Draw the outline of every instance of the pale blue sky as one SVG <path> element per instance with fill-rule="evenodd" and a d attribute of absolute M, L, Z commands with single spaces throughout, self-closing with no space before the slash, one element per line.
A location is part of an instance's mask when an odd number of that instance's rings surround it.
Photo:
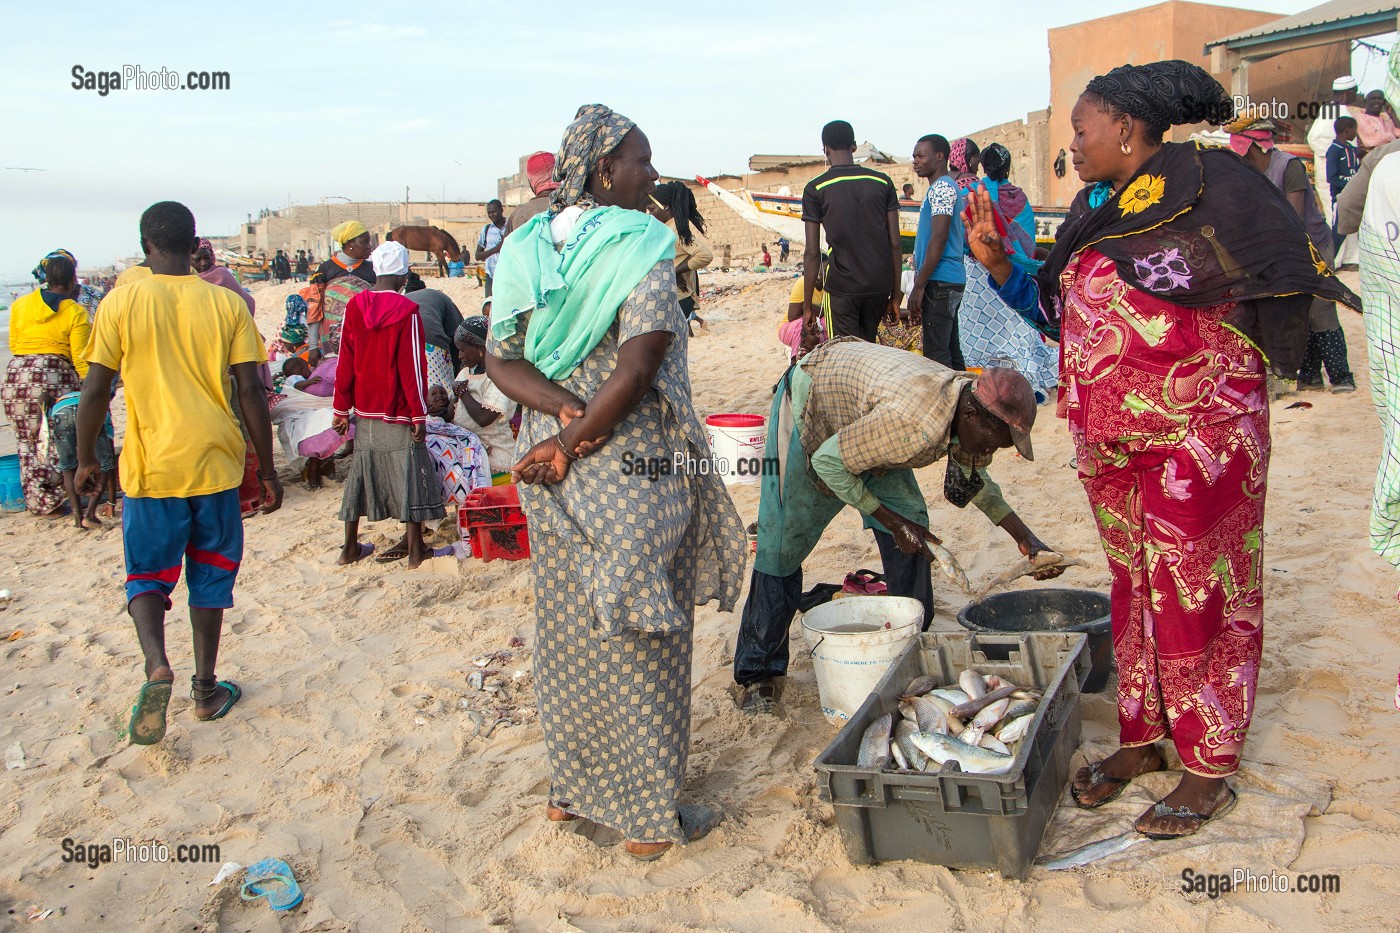
<path fill-rule="evenodd" d="M 486 199 L 525 151 L 554 148 L 579 104 L 600 101 L 633 118 L 649 133 L 659 171 L 674 175 L 742 171 L 752 152 L 817 152 L 820 125 L 835 117 L 851 120 L 860 138 L 903 156 L 917 136 L 930 131 L 953 135 L 1025 115 L 1049 100 L 1046 29 L 1142 6 L 1130 0 L 1084 0 L 1071 6 L 1023 0 L 1000 2 L 993 17 L 930 2 L 882 2 L 857 15 L 844 0 L 806 0 L 800 3 L 470 2 L 309 5 L 237 3 L 149 3 L 122 9 L 107 3 L 7 4 L 0 18 L 9 41 L 0 62 L 0 111 L 6 131 L 0 141 L 0 165 L 42 168 L 43 172 L 0 171 L 0 274 L 23 273 L 49 248 L 68 247 L 88 266 L 138 253 L 138 214 L 153 201 L 175 198 L 192 207 L 203 233 L 229 234 L 250 212 L 329 197 L 399 200 L 408 185 L 414 199 Z M 230 71 L 230 91 L 120 91 L 104 96 L 70 87 L 75 63 L 91 71 L 139 67 Z M 1286 15 L 1311 6 L 1306 0 L 1282 0 L 1260 5 Z"/>

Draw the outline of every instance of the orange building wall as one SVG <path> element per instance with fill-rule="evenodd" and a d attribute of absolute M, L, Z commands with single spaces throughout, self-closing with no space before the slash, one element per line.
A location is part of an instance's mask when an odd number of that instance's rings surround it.
<path fill-rule="evenodd" d="M 1207 42 L 1278 19 L 1279 14 L 1171 0 L 1165 3 L 1048 31 L 1051 97 L 1047 173 L 1048 203 L 1067 206 L 1083 185 L 1066 155 L 1066 177 L 1057 179 L 1049 167 L 1062 147 L 1067 153 L 1073 135 L 1068 117 L 1078 97 L 1090 79 L 1122 64 L 1137 64 L 1166 59 L 1183 59 L 1209 69 L 1210 61 L 1203 48 Z M 1291 116 L 1299 101 L 1329 99 L 1332 78 L 1350 71 L 1348 43 L 1341 42 L 1290 53 L 1250 65 L 1248 73 L 1249 98 L 1254 102 L 1273 100 L 1288 104 Z M 1180 142 L 1202 126 L 1174 128 L 1169 138 Z M 1292 128 L 1296 139 L 1303 139 L 1309 121 L 1300 119 Z M 1231 74 L 1214 74 L 1228 90 L 1231 85 Z"/>

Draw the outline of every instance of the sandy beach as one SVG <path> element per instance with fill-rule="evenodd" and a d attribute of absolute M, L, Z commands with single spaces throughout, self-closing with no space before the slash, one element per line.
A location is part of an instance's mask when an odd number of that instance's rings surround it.
<path fill-rule="evenodd" d="M 1400 715 L 1393 703 L 1400 652 L 1393 571 L 1367 549 L 1366 530 L 1380 435 L 1371 401 L 1361 317 L 1342 310 L 1358 393 L 1294 395 L 1272 405 L 1273 454 L 1264 552 L 1265 654 L 1235 813 L 1188 841 L 1143 844 L 1082 871 L 1035 871 L 1023 882 L 907 862 L 852 868 L 811 764 L 837 731 L 821 717 L 811 665 L 794 626 L 792 672 L 778 717 L 744 718 L 730 700 L 732 646 L 740 615 L 698 610 L 689 793 L 728 814 L 714 834 L 646 866 L 626 857 L 616 833 L 544 821 L 548 776 L 532 691 L 533 601 L 528 563 L 433 560 L 411 573 L 402 564 L 337 567 L 339 483 L 313 493 L 283 470 L 288 493 L 280 513 L 250 518 L 236 605 L 227 615 L 218 673 L 241 683 L 246 697 L 225 721 L 194 723 L 184 685 L 192 670 L 184 585 L 177 590 L 167 633 L 177 681 L 167 739 L 148 749 L 120 738 L 140 677 L 140 649 L 123 605 L 121 530 L 79 531 L 69 522 L 0 514 L 0 586 L 14 596 L 0 611 L 0 642 L 0 746 L 22 745 L 25 767 L 6 770 L 0 786 L 0 929 L 259 931 L 900 931 L 904 930 L 1397 929 L 1400 782 L 1390 755 L 1400 743 Z M 690 368 L 698 411 L 765 413 L 785 359 L 775 337 L 793 273 L 707 274 L 725 293 L 701 306 L 713 333 L 690 341 Z M 1109 578 L 1063 425 L 1045 405 L 1034 428 L 1036 463 L 1002 452 L 992 469 L 1012 505 L 1048 545 L 1087 562 L 1056 583 L 1107 591 Z M 1018 557 L 1013 541 L 978 514 L 943 501 L 941 465 L 920 472 L 934 527 L 976 581 L 990 578 Z M 222 862 L 286 858 L 307 894 L 305 904 L 285 917 L 240 901 L 236 883 L 209 886 L 219 863 L 176 863 L 179 844 L 217 844 Z M 1076 811 L 1065 792 L 1041 855 L 1119 833 L 1178 780 L 1164 772 L 1143 778 L 1103 811 Z M 1182 893 L 1182 871 L 1338 874 L 1339 893 Z M 847 509 L 806 564 L 806 587 L 879 562 L 874 542 Z M 65 863 L 63 840 L 100 844 L 158 839 L 171 849 L 169 864 Z M 1084 701 L 1084 741 L 1075 764 L 1111 750 L 1118 734 L 1111 688 Z M 275 335 L 290 285 L 253 287 L 262 333 Z M 937 630 L 958 631 L 953 615 L 968 599 L 936 573 Z M 443 284 L 466 314 L 478 313 L 482 290 L 460 278 Z M 757 518 L 758 486 L 730 487 L 745 524 Z M 398 536 L 399 524 L 384 521 L 361 532 L 381 548 Z M 471 688 L 467 675 L 484 669 L 491 692 Z M 26 922 L 31 905 L 54 910 L 44 921 Z"/>

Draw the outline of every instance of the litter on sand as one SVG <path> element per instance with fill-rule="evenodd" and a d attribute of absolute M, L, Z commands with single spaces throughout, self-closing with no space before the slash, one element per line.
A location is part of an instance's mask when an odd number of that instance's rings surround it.
<path fill-rule="evenodd" d="M 243 868 L 239 863 L 230 861 L 224 863 L 214 877 L 206 886 L 217 886 L 235 874 Z"/>

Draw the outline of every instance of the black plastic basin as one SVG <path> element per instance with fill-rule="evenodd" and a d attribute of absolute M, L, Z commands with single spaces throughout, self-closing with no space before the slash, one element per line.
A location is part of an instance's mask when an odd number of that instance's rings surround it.
<path fill-rule="evenodd" d="M 995 594 L 966 606 L 958 613 L 957 620 L 963 627 L 973 631 L 1003 633 L 1042 632 L 1082 632 L 1089 636 L 1087 647 L 1091 660 L 1091 670 L 1083 689 L 1087 692 L 1098 692 L 1104 688 L 1112 668 L 1112 647 L 1109 597 L 1095 591 L 1065 588 L 1035 588 Z"/>

